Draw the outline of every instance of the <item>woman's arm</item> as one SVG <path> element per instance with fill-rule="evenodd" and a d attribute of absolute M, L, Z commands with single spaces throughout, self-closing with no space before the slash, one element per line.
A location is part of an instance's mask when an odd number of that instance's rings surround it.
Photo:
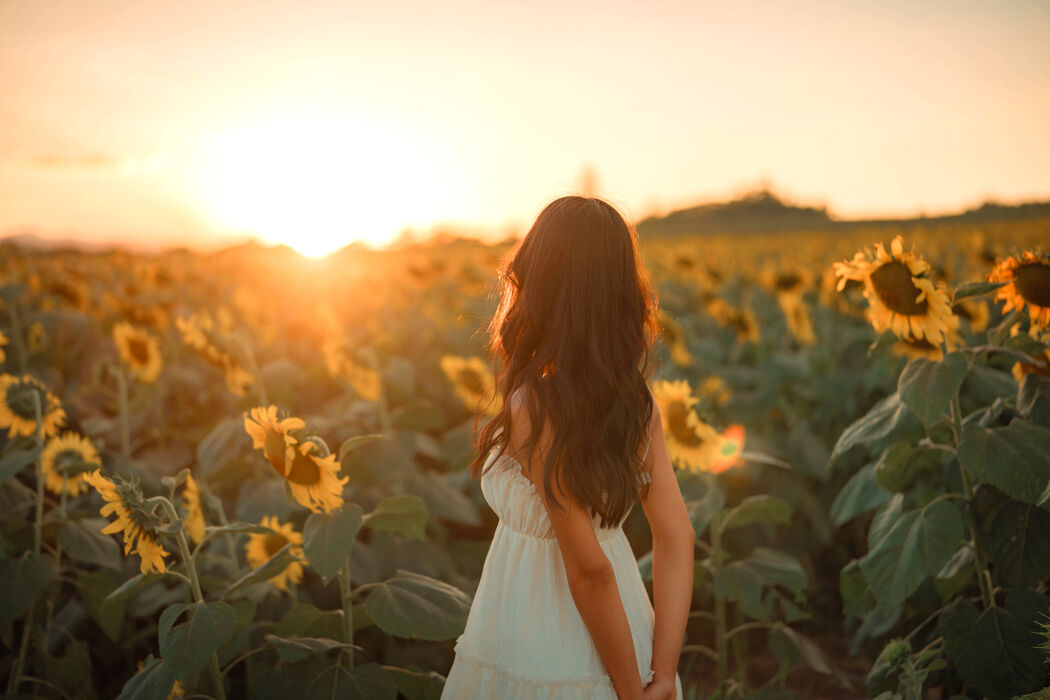
<path fill-rule="evenodd" d="M 561 552 L 571 595 L 621 700 L 643 700 L 643 691 L 633 639 L 611 563 L 598 541 L 587 509 L 570 495 L 563 492 L 556 484 L 552 484 L 556 497 L 565 509 L 561 511 L 549 505 L 542 488 L 536 489 L 546 509 Z M 524 474 L 536 484 L 542 484 L 542 465 L 549 447 L 550 431 L 549 424 L 544 426 L 538 445 L 533 452 L 533 472 Z M 528 435 L 531 429 L 525 409 L 513 406 L 512 431 L 518 435 Z M 512 436 L 511 445 L 520 444 Z"/>
<path fill-rule="evenodd" d="M 654 401 L 653 408 L 653 439 L 646 463 L 652 475 L 652 482 L 647 496 L 642 505 L 653 535 L 653 585 L 655 618 L 653 650 L 654 679 L 668 677 L 673 680 L 677 669 L 692 601 L 694 565 L 694 548 L 695 534 L 667 451 L 661 415 Z"/>

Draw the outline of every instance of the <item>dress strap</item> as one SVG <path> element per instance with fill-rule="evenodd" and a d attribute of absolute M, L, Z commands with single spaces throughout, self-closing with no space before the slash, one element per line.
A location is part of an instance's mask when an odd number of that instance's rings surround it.
<path fill-rule="evenodd" d="M 651 427 L 646 447 L 642 457 L 643 463 L 647 457 L 651 445 L 652 439 L 652 425 Z"/>

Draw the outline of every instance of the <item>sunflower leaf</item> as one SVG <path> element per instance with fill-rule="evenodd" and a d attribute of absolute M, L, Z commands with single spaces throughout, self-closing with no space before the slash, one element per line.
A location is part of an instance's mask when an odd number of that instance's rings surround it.
<path fill-rule="evenodd" d="M 1017 400 L 1017 407 L 1022 416 L 1035 423 L 1045 427 L 1050 427 L 1050 378 L 1036 373 L 1029 373 L 1024 377 L 1019 390 Z"/>
<path fill-rule="evenodd" d="M 422 499 L 413 495 L 400 495 L 387 498 L 376 505 L 372 512 L 364 516 L 361 525 L 374 529 L 400 533 L 420 540 L 424 539 L 428 514 Z"/>
<path fill-rule="evenodd" d="M 41 595 L 57 574 L 57 567 L 53 558 L 47 554 L 36 554 L 26 553 L 24 556 L 0 560 L 0 620 L 18 620 L 34 601 Z"/>
<path fill-rule="evenodd" d="M 953 303 L 962 299 L 970 297 L 983 295 L 995 290 L 1007 284 L 1006 282 L 970 282 L 959 285 L 954 289 L 952 299 Z"/>
<path fill-rule="evenodd" d="M 397 686 L 393 678 L 378 663 L 366 663 L 348 670 L 341 662 L 330 666 L 317 676 L 307 689 L 309 697 L 330 700 L 342 699 L 351 700 L 395 700 L 397 693 Z"/>
<path fill-rule="evenodd" d="M 444 684 L 444 677 L 434 671 L 425 671 L 417 666 L 401 667 L 384 665 L 383 668 L 395 678 L 398 692 L 411 700 L 439 700 Z"/>
<path fill-rule="evenodd" d="M 394 576 L 372 589 L 365 603 L 367 613 L 377 626 L 388 633 L 396 636 L 437 641 L 454 638 L 463 632 L 471 603 L 471 597 L 459 589 L 445 582 L 399 568 Z"/>
<path fill-rule="evenodd" d="M 963 520 L 955 506 L 945 501 L 935 501 L 922 510 L 900 512 L 902 500 L 899 493 L 891 502 L 894 507 L 882 512 L 873 522 L 869 534 L 869 551 L 860 561 L 860 567 L 876 598 L 881 604 L 890 605 L 901 603 L 913 593 L 925 577 L 937 574 L 958 548 L 963 536 Z"/>
<path fill-rule="evenodd" d="M 229 598 L 232 594 L 249 585 L 269 579 L 279 574 L 289 565 L 299 559 L 290 552 L 291 544 L 287 543 L 258 568 L 251 571 L 243 576 L 231 585 L 223 595 L 224 599 Z"/>
<path fill-rule="evenodd" d="M 163 660 L 150 654 L 145 661 L 141 669 L 125 683 L 117 700 L 166 700 L 172 691 L 175 680 Z"/>
<path fill-rule="evenodd" d="M 856 445 L 866 445 L 874 451 L 880 450 L 885 443 L 903 439 L 917 426 L 915 416 L 901 400 L 898 391 L 877 402 L 867 413 L 847 427 L 840 436 L 832 451 L 829 465 L 833 466 L 837 458 Z"/>
<path fill-rule="evenodd" d="M 846 483 L 840 490 L 832 504 L 829 513 L 833 525 L 838 527 L 857 516 L 875 509 L 889 501 L 892 494 L 879 484 L 875 471 L 876 463 L 872 462 L 859 469 Z"/>
<path fill-rule="evenodd" d="M 109 523 L 102 518 L 87 518 L 65 522 L 59 533 L 58 540 L 67 556 L 79 562 L 94 564 L 121 572 L 123 562 L 119 545 L 111 536 L 103 534 L 99 531 Z"/>
<path fill-rule="evenodd" d="M 366 434 L 349 438 L 342 443 L 339 449 L 338 456 L 341 463 L 347 454 L 357 449 L 366 444 L 379 440 L 387 440 L 390 438 L 384 434 Z"/>
<path fill-rule="evenodd" d="M 276 650 L 281 660 L 292 663 L 306 659 L 312 656 L 322 655 L 334 649 L 352 648 L 364 651 L 361 646 L 349 644 L 325 637 L 310 637 L 300 636 L 282 637 L 268 632 L 265 636 L 265 641 Z"/>
<path fill-rule="evenodd" d="M 718 527 L 721 531 L 756 523 L 789 523 L 791 514 L 791 508 L 787 503 L 777 497 L 766 495 L 755 495 L 747 498 L 727 512 Z"/>
<path fill-rule="evenodd" d="M 346 502 L 341 509 L 327 514 L 314 513 L 307 520 L 303 529 L 303 549 L 308 561 L 326 583 L 335 575 L 349 555 L 355 538 L 362 524 L 362 510 L 356 503 Z"/>
<path fill-rule="evenodd" d="M 158 623 L 158 639 L 161 656 L 177 681 L 205 667 L 211 654 L 219 649 L 235 633 L 237 626 L 237 616 L 233 608 L 225 602 L 178 603 L 169 606 L 161 613 Z M 190 611 L 187 621 L 173 627 L 176 620 L 186 611 Z"/>
<path fill-rule="evenodd" d="M 1008 426 L 990 429 L 974 423 L 965 425 L 958 451 L 960 464 L 969 473 L 979 480 L 989 483 L 1016 500 L 1032 504 L 1039 503 L 1050 482 L 1050 452 L 1046 449 L 1050 442 L 1050 428 L 1046 428 L 1021 418 L 1014 418 Z"/>
<path fill-rule="evenodd" d="M 953 352 L 936 362 L 925 358 L 917 358 L 909 362 L 899 377 L 898 385 L 899 399 L 916 414 L 927 428 L 933 425 L 948 411 L 951 399 L 957 395 L 970 365 L 963 353 Z"/>
<path fill-rule="evenodd" d="M 28 449 L 17 448 L 9 450 L 0 460 L 0 484 L 4 483 L 27 466 L 35 461 L 43 449 L 39 445 Z"/>
<path fill-rule="evenodd" d="M 712 480 L 707 482 L 707 489 L 701 498 L 688 501 L 686 505 L 696 538 L 701 538 L 713 518 L 721 511 L 725 503 L 725 494 Z"/>

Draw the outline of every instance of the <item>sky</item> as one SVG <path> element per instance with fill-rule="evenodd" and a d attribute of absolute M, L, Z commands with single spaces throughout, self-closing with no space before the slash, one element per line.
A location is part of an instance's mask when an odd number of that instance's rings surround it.
<path fill-rule="evenodd" d="M 898 216 L 959 210 L 990 198 L 1011 202 L 1050 196 L 1050 2 L 909 2 L 584 2 L 464 0 L 441 2 L 273 2 L 269 0 L 118 2 L 111 0 L 0 0 L 0 235 L 32 229 L 45 236 L 211 247 L 247 234 L 317 254 L 357 239 L 377 245 L 407 228 L 421 230 L 440 225 L 501 234 L 526 229 L 549 199 L 579 191 L 585 172 L 592 172 L 599 193 L 633 220 L 703 201 L 728 198 L 763 183 L 803 204 L 825 205 L 839 218 Z"/>

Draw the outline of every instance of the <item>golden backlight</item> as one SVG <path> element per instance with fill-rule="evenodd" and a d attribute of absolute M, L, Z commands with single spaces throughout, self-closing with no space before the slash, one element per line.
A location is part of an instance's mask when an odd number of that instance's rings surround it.
<path fill-rule="evenodd" d="M 448 178 L 441 178 L 441 168 L 429 147 L 405 128 L 401 129 L 336 112 L 301 112 L 277 114 L 219 132 L 209 138 L 204 159 L 194 184 L 208 219 L 225 232 L 250 233 L 269 243 L 285 243 L 307 256 L 320 257 L 356 240 L 376 246 L 386 244 L 403 228 L 433 223 L 441 214 L 438 207 L 447 195 Z"/>

